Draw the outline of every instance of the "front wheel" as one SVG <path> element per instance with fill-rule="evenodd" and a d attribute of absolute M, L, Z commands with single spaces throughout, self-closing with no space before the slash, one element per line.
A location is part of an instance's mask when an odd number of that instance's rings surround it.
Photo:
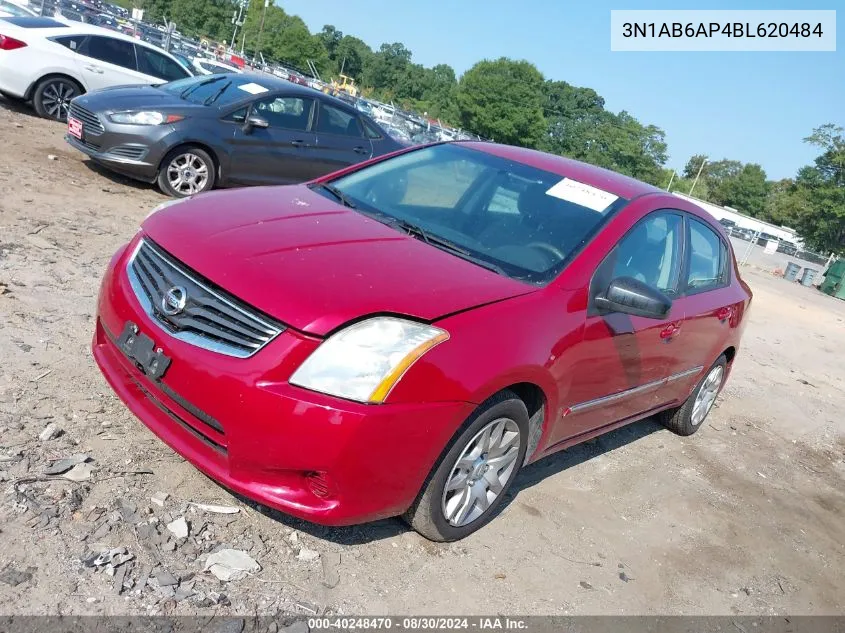
<path fill-rule="evenodd" d="M 667 411 L 662 414 L 662 422 L 666 427 L 679 435 L 688 436 L 696 432 L 700 427 L 711 410 L 716 399 L 724 383 L 727 365 L 727 360 L 725 356 L 721 355 L 700 381 L 692 393 L 683 405 L 673 410 Z"/>
<path fill-rule="evenodd" d="M 209 154 L 203 150 L 195 147 L 184 147 L 176 149 L 169 153 L 162 163 L 158 177 L 158 184 L 163 193 L 179 198 L 201 193 L 212 189 L 215 183 L 215 163 Z"/>
<path fill-rule="evenodd" d="M 491 398 L 476 410 L 433 470 L 415 503 L 403 517 L 419 533 L 432 541 L 452 541 L 460 539 L 477 530 L 491 520 L 502 503 L 525 458 L 528 434 L 529 417 L 525 404 L 512 392 L 504 391 Z"/>

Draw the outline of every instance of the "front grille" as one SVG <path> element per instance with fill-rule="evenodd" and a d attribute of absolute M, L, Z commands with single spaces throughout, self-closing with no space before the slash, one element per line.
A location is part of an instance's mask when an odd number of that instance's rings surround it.
<path fill-rule="evenodd" d="M 68 116 L 80 120 L 83 124 L 83 130 L 86 135 L 90 134 L 96 136 L 100 135 L 104 132 L 104 128 L 98 117 L 92 112 L 72 101 L 70 107 Z"/>
<path fill-rule="evenodd" d="M 223 354 L 240 358 L 251 356 L 284 330 L 284 326 L 257 313 L 254 309 L 202 279 L 149 241 L 143 239 L 128 263 L 127 273 L 135 294 L 147 313 L 164 330 L 174 337 L 199 347 Z"/>
<path fill-rule="evenodd" d="M 143 146 L 131 145 L 119 145 L 121 146 L 116 146 L 108 150 L 107 154 L 113 157 L 131 160 L 140 160 L 146 154 L 147 148 Z"/>

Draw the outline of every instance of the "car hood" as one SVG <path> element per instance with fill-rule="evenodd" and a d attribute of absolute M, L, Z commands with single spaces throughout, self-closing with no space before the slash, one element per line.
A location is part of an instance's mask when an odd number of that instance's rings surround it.
<path fill-rule="evenodd" d="M 206 193 L 193 199 L 171 205 L 148 217 L 141 226 L 145 234 L 162 248 L 213 283 L 264 312 L 297 329 L 324 336 L 345 323 L 369 314 L 400 314 L 431 321 L 439 317 L 530 292 L 537 288 L 487 270 L 418 240 L 317 194 L 304 185 L 281 187 L 264 187 Z"/>
<path fill-rule="evenodd" d="M 153 86 L 143 85 L 133 85 L 129 86 L 115 86 L 87 93 L 74 99 L 75 103 L 92 111 L 97 112 L 107 111 L 172 109 L 177 110 L 208 110 L 208 107 L 181 99 L 179 96 Z"/>

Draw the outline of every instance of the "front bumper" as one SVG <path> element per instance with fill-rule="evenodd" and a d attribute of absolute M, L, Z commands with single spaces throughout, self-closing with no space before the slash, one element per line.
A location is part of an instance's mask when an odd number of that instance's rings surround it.
<path fill-rule="evenodd" d="M 116 124 L 109 121 L 102 115 L 92 113 L 103 127 L 103 131 L 95 134 L 86 126 L 81 140 L 67 133 L 64 138 L 71 146 L 87 155 L 97 162 L 114 171 L 132 178 L 153 183 L 157 177 L 158 167 L 171 146 L 168 138 L 174 131 L 172 125 L 152 126 L 143 126 Z"/>
<path fill-rule="evenodd" d="M 236 359 L 202 349 L 171 337 L 146 315 L 135 297 L 125 273 L 126 249 L 115 256 L 103 281 L 92 348 L 95 359 L 112 388 L 138 418 L 172 448 L 206 474 L 233 491 L 297 517 L 325 525 L 347 525 L 401 514 L 411 505 L 442 450 L 474 405 L 460 402 L 368 405 L 347 401 L 291 386 L 286 380 L 320 341 L 288 329 L 249 359 Z M 138 325 L 173 361 L 160 382 L 149 379 L 122 352 L 114 341 L 129 319 Z"/>

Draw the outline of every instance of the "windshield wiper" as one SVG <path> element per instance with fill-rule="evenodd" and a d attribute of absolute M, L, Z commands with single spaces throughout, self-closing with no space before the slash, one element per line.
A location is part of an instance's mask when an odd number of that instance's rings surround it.
<path fill-rule="evenodd" d="M 231 80 L 223 85 L 217 92 L 206 99 L 203 103 L 203 105 L 207 106 L 212 104 L 231 86 L 233 82 Z"/>
<path fill-rule="evenodd" d="M 214 77 L 210 79 L 199 82 L 185 89 L 180 93 L 179 97 L 184 100 L 186 97 L 199 88 L 210 84 L 223 79 L 225 77 L 219 76 L 221 77 Z"/>
<path fill-rule="evenodd" d="M 329 192 L 334 196 L 345 206 L 353 209 L 357 209 L 357 205 L 353 202 L 341 191 L 336 187 L 330 184 L 322 183 L 318 186 Z"/>
<path fill-rule="evenodd" d="M 420 226 L 401 219 L 395 219 L 389 222 L 391 225 L 405 231 L 410 235 L 419 239 L 430 245 L 434 246 L 475 264 L 504 276 L 508 276 L 504 269 L 496 264 L 480 258 L 474 255 L 468 250 L 461 246 L 449 240 L 430 233 L 426 231 Z"/>

